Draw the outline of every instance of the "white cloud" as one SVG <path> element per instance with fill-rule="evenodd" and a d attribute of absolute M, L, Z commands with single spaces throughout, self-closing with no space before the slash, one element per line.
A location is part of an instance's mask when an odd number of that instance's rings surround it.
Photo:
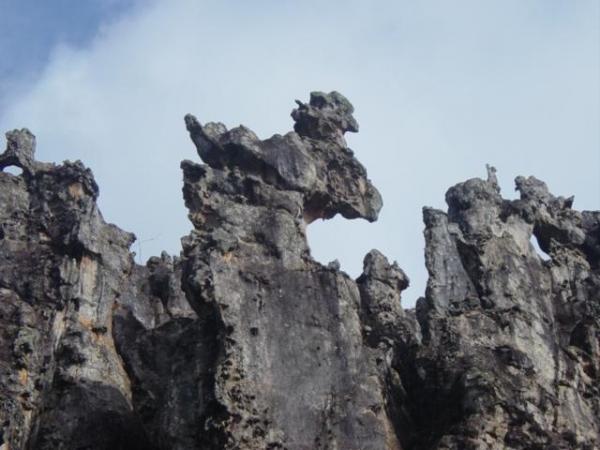
<path fill-rule="evenodd" d="M 362 131 L 348 140 L 383 195 L 385 206 L 378 224 L 337 219 L 308 228 L 314 255 L 323 260 L 339 258 L 344 269 L 357 276 L 365 252 L 376 247 L 400 263 L 415 283 L 406 297 L 409 305 L 425 290 L 421 212 L 422 205 L 443 206 L 444 192 L 450 185 L 474 176 L 483 176 L 485 162 L 496 164 L 506 195 L 511 195 L 513 176 L 534 174 L 547 181 L 555 194 L 575 194 L 578 208 L 600 209 L 599 64 L 598 3 L 592 0 L 570 3 L 539 1 L 476 2 L 343 1 L 323 2 L 159 1 L 103 28 L 90 46 L 82 49 L 58 48 L 38 81 L 13 100 L 0 119 L 2 129 L 27 126 L 38 136 L 38 158 L 45 160 L 81 159 L 93 169 L 101 189 L 100 205 L 107 219 L 139 235 L 144 257 L 159 253 L 162 248 L 178 253 L 180 237 L 190 229 L 181 197 L 180 159 L 198 159 L 181 120 L 190 111 L 204 121 L 217 120 L 232 126 L 243 123 L 264 137 L 291 129 L 290 113 L 295 98 L 306 99 L 310 90 L 340 90 L 355 104 Z"/>

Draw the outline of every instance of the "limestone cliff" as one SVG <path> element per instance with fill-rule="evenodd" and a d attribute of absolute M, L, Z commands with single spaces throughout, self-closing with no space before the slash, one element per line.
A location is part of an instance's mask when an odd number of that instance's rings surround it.
<path fill-rule="evenodd" d="M 326 267 L 311 259 L 304 229 L 313 220 L 337 215 L 375 221 L 382 206 L 381 197 L 344 141 L 344 133 L 358 130 L 351 105 L 340 93 L 315 93 L 292 112 L 295 131 L 262 140 L 244 126 L 228 130 L 222 123 L 201 123 L 189 114 L 184 122 L 204 164 L 183 160 L 183 195 L 194 230 L 182 240 L 181 255 L 152 257 L 145 266 L 136 265 L 129 249 L 135 237 L 104 221 L 95 203 L 99 192 L 90 171 L 79 162 L 56 165 L 35 161 L 35 138 L 27 129 L 7 133 L 7 149 L 0 157 L 0 169 L 18 165 L 23 174 L 0 173 L 0 449 L 442 449 L 494 449 L 597 448 L 600 444 L 600 212 L 575 211 L 570 198 L 552 196 L 544 183 L 532 177 L 516 179 L 520 200 L 503 200 L 491 167 L 487 180 L 471 179 L 447 191 L 448 212 L 424 208 L 426 265 L 430 275 L 426 292 L 414 310 L 401 307 L 401 293 L 409 284 L 408 276 L 376 249 L 365 256 L 363 274 L 354 281 L 333 264 Z M 533 235 L 551 259 L 542 261 L 529 241 Z"/>

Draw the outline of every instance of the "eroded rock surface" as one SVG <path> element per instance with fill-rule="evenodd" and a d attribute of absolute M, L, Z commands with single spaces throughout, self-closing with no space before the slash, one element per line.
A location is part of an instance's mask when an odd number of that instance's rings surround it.
<path fill-rule="evenodd" d="M 229 130 L 221 123 L 202 123 L 189 114 L 184 122 L 204 164 L 182 161 L 184 198 L 193 227 L 176 258 L 163 253 L 138 266 L 129 248 L 135 237 L 104 221 L 96 205 L 98 190 L 90 171 L 79 162 L 56 165 L 35 161 L 35 137 L 26 129 L 7 133 L 7 149 L 0 157 L 0 168 L 20 166 L 21 176 L 0 172 L 0 449 L 465 449 L 598 448 L 600 431 L 599 360 L 600 213 L 572 210 L 573 198 L 553 197 L 544 183 L 532 177 L 516 179 L 520 200 L 502 199 L 493 168 L 488 167 L 488 180 L 473 179 L 452 187 L 447 194 L 448 212 L 424 208 L 426 264 L 430 275 L 426 293 L 414 310 L 401 308 L 401 294 L 410 282 L 404 271 L 375 249 L 365 256 L 363 275 L 352 281 L 335 262 L 325 267 L 311 258 L 306 239 L 306 226 L 317 218 L 343 217 L 376 220 L 383 200 L 345 142 L 344 133 L 358 130 L 352 106 L 340 93 L 314 93 L 293 111 L 294 131 L 262 140 L 244 126 Z M 532 235 L 551 259 L 542 260 L 531 244 Z"/>
<path fill-rule="evenodd" d="M 532 177 L 517 177 L 516 184 L 522 198 L 514 201 L 501 199 L 494 177 L 487 180 L 473 179 L 455 186 L 447 192 L 448 213 L 425 208 L 426 262 L 430 277 L 425 298 L 418 300 L 417 312 L 423 335 L 422 344 L 399 354 L 399 368 L 408 396 L 407 404 L 416 425 L 407 438 L 408 446 L 416 448 L 598 448 L 600 427 L 600 398 L 598 390 L 598 324 L 600 299 L 597 251 L 597 212 L 581 212 L 571 209 L 572 200 L 552 196 L 544 183 Z M 541 260 L 530 242 L 532 235 L 552 258 L 548 261 Z"/>
<path fill-rule="evenodd" d="M 207 448 L 349 448 L 377 449 L 396 446 L 391 424 L 385 412 L 382 383 L 378 377 L 374 352 L 362 345 L 359 292 L 355 283 L 343 273 L 320 265 L 310 258 L 305 233 L 306 222 L 318 217 L 331 217 L 337 213 L 374 220 L 381 206 L 381 198 L 341 137 L 353 120 L 349 103 L 339 94 L 312 94 L 310 105 L 301 105 L 293 114 L 299 131 L 261 141 L 243 126 L 229 131 L 219 124 L 201 125 L 189 115 L 186 119 L 191 136 L 207 166 L 184 161 L 184 196 L 195 230 L 184 242 L 183 254 L 185 262 L 183 284 L 190 302 L 199 315 L 215 317 L 221 345 L 214 367 L 215 375 L 210 408 L 219 413 L 207 422 L 203 442 Z M 303 116 L 305 110 L 310 112 L 310 121 Z"/>
<path fill-rule="evenodd" d="M 0 341 L 0 411 L 1 435 L 7 449 L 34 448 L 44 449 L 75 448 L 146 448 L 142 424 L 132 410 L 130 379 L 115 348 L 113 336 L 113 312 L 119 296 L 127 284 L 132 261 L 128 248 L 135 237 L 105 222 L 96 206 L 98 189 L 90 171 L 78 162 L 57 166 L 33 161 L 35 140 L 27 130 L 9 132 L 7 150 L 0 159 L 23 167 L 22 176 L 0 173 L 0 318 L 2 337 Z"/>

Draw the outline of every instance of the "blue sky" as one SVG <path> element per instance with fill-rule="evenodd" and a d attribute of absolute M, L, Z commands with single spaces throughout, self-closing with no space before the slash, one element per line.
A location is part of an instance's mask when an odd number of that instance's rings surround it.
<path fill-rule="evenodd" d="M 310 90 L 339 90 L 354 103 L 361 131 L 347 140 L 384 196 L 384 208 L 377 224 L 339 219 L 312 224 L 307 231 L 314 257 L 324 262 L 337 258 L 353 277 L 360 273 L 363 255 L 375 247 L 399 262 L 412 279 L 412 286 L 402 300 L 409 306 L 423 293 L 427 275 L 424 269 L 421 206 L 444 208 L 445 189 L 468 178 L 485 175 L 485 163 L 496 165 L 504 196 L 514 198 L 513 179 L 518 175 L 535 175 L 547 182 L 555 195 L 575 195 L 575 208 L 600 210 L 600 4 L 597 0 L 411 1 L 261 1 L 171 0 L 167 1 L 65 0 L 0 0 L 0 129 L 28 126 L 38 137 L 38 159 L 53 161 L 80 159 L 92 168 L 101 187 L 100 205 L 106 219 L 138 235 L 139 241 L 133 248 L 143 259 L 164 249 L 177 254 L 180 237 L 190 230 L 181 196 L 180 159 L 198 159 L 183 126 L 183 115 L 191 111 L 202 121 L 218 120 L 232 126 L 244 123 L 263 137 L 290 130 L 293 99 L 307 99 Z"/>
<path fill-rule="evenodd" d="M 64 45 L 82 48 L 89 44 L 100 31 L 101 26 L 112 21 L 121 14 L 132 11 L 135 4 L 134 0 L 54 0 L 50 1 L 28 0 L 0 0 L 0 66 L 0 107 L 4 106 L 11 94 L 11 89 L 24 88 L 37 80 L 36 76 L 50 61 L 51 55 L 55 47 Z"/>

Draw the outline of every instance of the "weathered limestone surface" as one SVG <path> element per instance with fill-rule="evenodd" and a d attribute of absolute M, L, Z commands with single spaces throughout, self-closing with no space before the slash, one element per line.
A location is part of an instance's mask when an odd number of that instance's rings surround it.
<path fill-rule="evenodd" d="M 90 172 L 80 162 L 57 165 L 35 161 L 35 137 L 25 129 L 7 133 L 7 149 L 0 157 L 0 170 L 13 165 L 23 169 L 20 176 L 0 171 L 0 449 L 486 449 L 597 448 L 600 444 L 600 323 L 600 212 L 572 210 L 573 198 L 553 197 L 544 183 L 532 177 L 516 179 L 520 200 L 504 200 L 491 167 L 487 179 L 471 179 L 447 191 L 448 212 L 424 208 L 426 265 L 430 275 L 426 293 L 413 310 L 401 307 L 401 293 L 410 284 L 407 274 L 375 249 L 365 256 L 363 275 L 353 281 L 333 263 L 326 267 L 311 259 L 305 227 L 317 218 L 345 217 L 375 221 L 382 206 L 381 197 L 345 142 L 344 132 L 359 130 L 351 105 L 340 93 L 315 93 L 292 112 L 295 131 L 262 140 L 244 126 L 228 130 L 222 123 L 202 123 L 188 114 L 185 124 L 204 164 L 183 160 L 183 195 L 194 230 L 182 240 L 182 253 L 175 258 L 164 253 L 139 266 L 129 248 L 135 237 L 104 221 L 95 203 L 99 191 Z M 550 260 L 541 260 L 530 241 L 533 235 Z"/>
<path fill-rule="evenodd" d="M 2 441 L 9 449 L 104 448 L 115 447 L 144 448 L 144 431 L 138 416 L 133 413 L 130 379 L 116 350 L 113 335 L 113 313 L 120 294 L 128 282 L 132 261 L 128 248 L 134 239 L 132 235 L 104 222 L 96 204 L 98 189 L 90 171 L 79 162 L 57 166 L 33 161 L 35 140 L 27 130 L 9 132 L 7 150 L 0 159 L 23 168 L 22 176 L 0 173 L 0 395 L 0 417 Z"/>
<path fill-rule="evenodd" d="M 552 196 L 544 183 L 532 177 L 518 177 L 515 183 L 522 197 L 517 201 L 502 200 L 494 177 L 487 180 L 473 179 L 455 186 L 447 192 L 448 213 L 424 208 L 427 266 L 430 276 L 426 294 L 417 304 L 417 313 L 423 336 L 422 344 L 398 353 L 398 366 L 409 398 L 407 404 L 416 425 L 407 439 L 409 448 L 597 448 L 599 444 L 600 420 L 598 324 L 600 299 L 598 265 L 598 213 L 571 210 L 572 199 Z M 543 262 L 530 243 L 532 234 L 552 259 Z"/>
<path fill-rule="evenodd" d="M 317 217 L 331 217 L 337 213 L 374 220 L 382 204 L 378 193 L 367 178 L 365 170 L 353 157 L 342 137 L 348 123 L 354 123 L 351 106 L 340 94 L 313 94 L 309 105 L 300 104 L 293 114 L 298 131 L 261 141 L 248 129 L 241 127 L 227 131 L 222 124 L 201 125 L 190 115 L 186 120 L 191 136 L 208 167 L 184 161 L 184 196 L 195 231 L 184 240 L 183 255 L 185 261 L 183 283 L 188 299 L 198 314 L 214 316 L 221 347 L 214 363 L 214 384 L 211 388 L 211 408 L 219 412 L 206 425 L 203 443 L 207 448 L 354 448 L 373 449 L 397 446 L 391 423 L 384 409 L 383 386 L 378 376 L 375 353 L 363 345 L 360 316 L 360 294 L 355 283 L 344 274 L 316 263 L 310 257 L 305 234 L 305 223 Z"/>

